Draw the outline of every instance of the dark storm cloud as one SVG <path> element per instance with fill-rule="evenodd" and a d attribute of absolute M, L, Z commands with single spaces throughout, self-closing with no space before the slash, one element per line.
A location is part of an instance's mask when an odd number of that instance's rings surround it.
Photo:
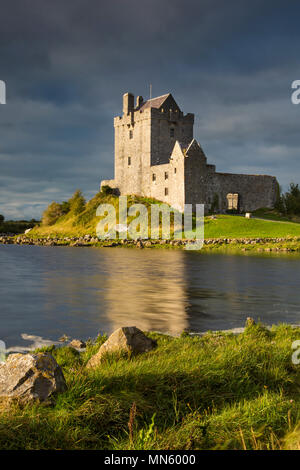
<path fill-rule="evenodd" d="M 194 112 L 196 116 L 195 135 L 202 145 L 211 163 L 216 163 L 219 171 L 275 174 L 282 185 L 286 185 L 300 173 L 298 152 L 300 141 L 297 123 L 300 109 L 290 103 L 290 83 L 299 77 L 298 66 L 299 34 L 297 20 L 299 8 L 296 2 L 271 1 L 219 0 L 148 0 L 113 0 L 109 2 L 90 0 L 12 0 L 1 4 L 0 33 L 1 79 L 7 83 L 7 105 L 0 107 L 0 212 L 9 217 L 38 217 L 49 201 L 66 199 L 79 187 L 89 198 L 98 190 L 100 179 L 113 177 L 113 136 L 112 119 L 122 111 L 121 95 L 128 91 L 148 97 L 149 82 L 153 83 L 153 94 L 158 95 L 171 91 L 185 112 Z"/>

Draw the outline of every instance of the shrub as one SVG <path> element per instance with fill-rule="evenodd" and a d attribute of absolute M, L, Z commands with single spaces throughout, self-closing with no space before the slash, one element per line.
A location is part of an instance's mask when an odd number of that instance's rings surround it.
<path fill-rule="evenodd" d="M 296 215 L 300 215 L 300 189 L 298 184 L 291 183 L 290 186 L 289 191 L 285 193 L 284 197 L 284 201 L 285 209 L 287 214 Z"/>
<path fill-rule="evenodd" d="M 62 208 L 62 204 L 56 203 L 54 200 L 47 208 L 43 213 L 42 220 L 43 225 L 47 225 L 50 226 L 54 224 L 58 219 L 60 217 L 65 214 L 64 213 Z"/>
<path fill-rule="evenodd" d="M 101 187 L 101 193 L 103 193 L 105 195 L 113 194 L 114 193 L 114 189 L 112 188 L 108 185 L 105 185 Z"/>
<path fill-rule="evenodd" d="M 68 202 L 69 210 L 73 212 L 74 214 L 78 214 L 84 211 L 86 204 L 85 198 L 83 196 L 81 191 L 80 190 L 76 190 L 72 197 L 70 198 Z"/>

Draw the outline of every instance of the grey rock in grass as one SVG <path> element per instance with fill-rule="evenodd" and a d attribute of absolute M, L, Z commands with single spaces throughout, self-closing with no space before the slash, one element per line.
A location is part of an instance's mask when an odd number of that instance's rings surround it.
<path fill-rule="evenodd" d="M 69 346 L 74 348 L 77 349 L 81 349 L 86 348 L 86 343 L 84 341 L 77 339 L 73 339 L 69 344 Z"/>
<path fill-rule="evenodd" d="M 52 394 L 65 391 L 67 387 L 63 373 L 56 361 L 50 353 L 39 353 L 35 354 L 10 354 L 5 362 L 0 364 L 0 397 L 15 399 L 24 403 L 37 402 L 43 402 L 49 399 Z"/>
<path fill-rule="evenodd" d="M 106 354 L 117 353 L 122 353 L 137 354 L 149 351 L 153 349 L 157 346 L 157 342 L 149 338 L 139 329 L 134 326 L 132 327 L 123 327 L 116 330 L 100 348 L 98 352 L 93 356 L 92 356 L 87 365 L 88 369 L 89 368 L 97 367 L 101 362 L 101 361 Z"/>

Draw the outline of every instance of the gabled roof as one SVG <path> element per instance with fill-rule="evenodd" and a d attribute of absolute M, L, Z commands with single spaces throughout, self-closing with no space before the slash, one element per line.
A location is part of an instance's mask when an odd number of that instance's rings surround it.
<path fill-rule="evenodd" d="M 176 147 L 179 147 L 182 152 L 183 157 L 189 157 L 189 155 L 193 154 L 193 150 L 197 152 L 198 153 L 200 157 L 204 157 L 206 160 L 206 157 L 200 145 L 197 140 L 194 137 L 188 145 L 187 146 L 186 142 L 176 141 L 172 151 L 171 158 Z"/>
<path fill-rule="evenodd" d="M 171 94 L 169 92 L 168 94 L 162 95 L 158 97 L 154 98 L 153 98 L 142 103 L 140 110 L 144 110 L 150 108 L 154 108 L 159 109 L 166 100 Z"/>
<path fill-rule="evenodd" d="M 186 155 L 188 155 L 190 150 L 194 147 L 195 148 L 200 149 L 198 150 L 202 151 L 202 148 L 201 147 L 195 138 L 194 137 L 188 146 L 186 150 Z"/>

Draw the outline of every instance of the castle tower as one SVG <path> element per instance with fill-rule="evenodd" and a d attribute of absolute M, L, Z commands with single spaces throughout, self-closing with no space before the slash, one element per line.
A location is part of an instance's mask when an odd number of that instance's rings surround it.
<path fill-rule="evenodd" d="M 150 188 L 150 167 L 168 163 L 176 141 L 179 141 L 187 146 L 193 137 L 194 114 L 184 115 L 170 93 L 145 101 L 141 96 L 137 97 L 136 106 L 134 106 L 134 95 L 126 92 L 123 96 L 123 114 L 114 119 L 115 137 L 115 181 L 121 193 L 126 194 L 148 195 Z"/>

